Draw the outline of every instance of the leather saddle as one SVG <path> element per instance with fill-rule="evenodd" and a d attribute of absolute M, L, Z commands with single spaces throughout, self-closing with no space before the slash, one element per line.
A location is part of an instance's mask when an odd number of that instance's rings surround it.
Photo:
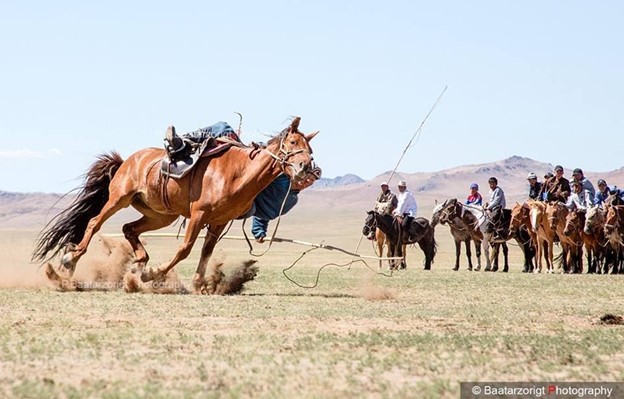
<path fill-rule="evenodd" d="M 201 158 L 210 157 L 225 151 L 235 144 L 229 140 L 225 140 L 216 139 L 211 137 L 204 141 L 198 146 L 191 143 L 185 143 L 184 151 L 176 154 L 170 159 L 169 155 L 165 155 L 161 162 L 161 173 L 165 176 L 170 178 L 179 179 L 188 174 Z"/>

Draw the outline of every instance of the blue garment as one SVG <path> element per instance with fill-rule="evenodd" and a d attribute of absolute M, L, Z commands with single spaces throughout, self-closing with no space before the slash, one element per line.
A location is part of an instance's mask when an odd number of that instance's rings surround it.
<path fill-rule="evenodd" d="M 220 121 L 210 126 L 185 134 L 184 137 L 189 139 L 196 143 L 200 143 L 211 137 L 218 138 L 224 136 L 228 136 L 236 133 L 231 126 L 225 122 Z"/>
<path fill-rule="evenodd" d="M 619 197 L 623 200 L 624 200 L 624 191 L 614 187 L 613 189 L 607 186 L 607 188 L 606 192 L 603 192 L 599 190 L 597 191 L 593 201 L 594 205 L 602 206 L 604 202 L 609 196 L 611 194 L 617 195 Z"/>
<path fill-rule="evenodd" d="M 297 203 L 299 191 L 295 190 L 288 191 L 290 184 L 290 180 L 287 175 L 281 174 L 266 188 L 255 198 L 252 209 L 247 215 L 253 215 L 252 222 L 252 233 L 256 239 L 267 235 L 269 221 L 278 217 L 285 198 L 286 198 L 282 214 L 288 213 Z"/>

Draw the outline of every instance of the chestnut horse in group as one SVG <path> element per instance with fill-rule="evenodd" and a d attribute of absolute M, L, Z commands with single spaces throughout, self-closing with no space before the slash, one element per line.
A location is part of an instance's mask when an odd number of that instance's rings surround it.
<path fill-rule="evenodd" d="M 160 161 L 167 156 L 163 149 L 151 148 L 141 150 L 131 155 L 124 161 L 116 152 L 101 155 L 86 174 L 85 184 L 71 205 L 52 220 L 40 234 L 32 260 L 44 261 L 65 250 L 60 263 L 66 267 L 71 278 L 78 262 L 85 253 L 92 238 L 106 220 L 121 209 L 132 206 L 143 215 L 140 219 L 124 225 L 122 230 L 134 252 L 136 265 L 142 281 L 162 280 L 173 267 L 188 256 L 201 230 L 207 226 L 207 233 L 202 248 L 199 263 L 193 279 L 195 293 L 206 293 L 206 267 L 215 246 L 228 223 L 249 211 L 256 196 L 280 174 L 285 173 L 294 182 L 303 180 L 312 166 L 313 158 L 309 142 L 318 132 L 306 135 L 299 131 L 300 117 L 295 117 L 289 126 L 263 146 L 234 146 L 212 157 L 200 158 L 192 171 L 179 179 L 165 179 L 160 170 Z M 139 238 L 142 233 L 166 227 L 180 216 L 188 218 L 184 240 L 172 259 L 156 268 L 146 267 L 149 257 Z M 48 269 L 56 273 L 50 265 Z"/>
<path fill-rule="evenodd" d="M 622 263 L 624 255 L 623 251 L 624 245 L 624 205 L 609 205 L 606 209 L 604 232 L 612 254 L 612 259 L 613 263 L 612 274 L 624 273 Z M 604 273 L 606 274 L 608 270 L 608 265 L 605 265 Z"/>
<path fill-rule="evenodd" d="M 540 201 L 530 201 L 528 203 L 530 216 L 530 226 L 532 233 L 537 236 L 537 242 L 536 265 L 535 272 L 542 272 L 542 258 L 546 259 L 546 273 L 554 273 L 553 260 L 553 254 L 556 231 L 552 229 L 547 216 L 547 204 Z"/>

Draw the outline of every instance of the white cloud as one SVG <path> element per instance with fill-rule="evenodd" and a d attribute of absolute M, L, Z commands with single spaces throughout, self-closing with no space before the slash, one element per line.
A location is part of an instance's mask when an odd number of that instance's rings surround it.
<path fill-rule="evenodd" d="M 61 151 L 55 148 L 53 148 L 46 151 L 39 151 L 27 149 L 11 150 L 0 150 L 0 158 L 47 158 L 61 155 L 62 153 Z"/>

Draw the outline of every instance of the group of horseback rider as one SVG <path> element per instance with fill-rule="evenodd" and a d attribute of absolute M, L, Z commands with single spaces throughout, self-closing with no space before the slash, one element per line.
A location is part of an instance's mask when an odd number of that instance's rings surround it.
<path fill-rule="evenodd" d="M 252 223 L 251 232 L 257 242 L 263 243 L 267 235 L 269 221 L 289 212 L 297 204 L 300 191 L 310 186 L 321 177 L 322 171 L 319 167 L 315 165 L 302 180 L 291 182 L 288 176 L 282 173 L 256 197 L 251 209 L 238 219 L 244 219 L 252 216 Z M 178 136 L 173 126 L 168 127 L 165 138 L 165 148 L 169 157 L 172 162 L 188 162 L 189 155 L 197 151 L 206 140 L 223 138 L 242 144 L 238 133 L 226 122 L 217 122 L 216 124 Z"/>
<path fill-rule="evenodd" d="M 535 173 L 529 173 L 527 179 L 529 182 L 529 198 L 534 200 L 545 201 L 556 201 L 564 203 L 571 210 L 577 209 L 584 210 L 592 206 L 602 206 L 611 194 L 624 199 L 624 192 L 615 187 L 610 188 L 604 179 L 598 179 L 597 184 L 598 190 L 596 190 L 590 180 L 585 177 L 582 169 L 578 168 L 574 169 L 572 173 L 572 182 L 563 177 L 564 171 L 562 165 L 557 165 L 554 169 L 554 174 L 549 172 L 544 176 L 545 182 L 537 182 L 537 177 Z"/>
<path fill-rule="evenodd" d="M 413 194 L 408 190 L 406 181 L 402 180 L 397 184 L 398 194 L 392 193 L 387 182 L 385 181 L 381 183 L 381 192 L 377 198 L 375 207 L 375 211 L 383 215 L 392 215 L 400 225 L 402 231 L 408 232 L 408 241 L 413 241 L 413 237 L 409 236 L 410 228 L 413 221 L 417 213 L 417 203 Z M 373 240 L 375 234 L 375 230 L 373 228 L 367 238 Z"/>
<path fill-rule="evenodd" d="M 545 182 L 538 182 L 536 174 L 532 172 L 528 174 L 527 179 L 529 183 L 529 199 L 549 202 L 554 201 L 562 202 L 571 210 L 585 210 L 591 206 L 602 206 L 605 200 L 611 195 L 616 195 L 624 201 L 624 192 L 616 188 L 610 188 L 604 179 L 597 180 L 597 192 L 590 180 L 585 177 L 582 169 L 578 168 L 573 170 L 571 181 L 563 177 L 564 171 L 562 165 L 555 165 L 554 174 L 549 172 L 544 176 Z M 506 205 L 505 196 L 495 177 L 491 177 L 488 181 L 490 188 L 490 200 L 484 205 L 485 210 L 489 212 L 490 222 L 488 226 L 489 232 L 494 232 L 496 238 L 506 236 L 505 232 L 497 228 L 502 212 Z M 478 184 L 472 183 L 470 187 L 470 193 L 465 202 L 467 204 L 482 205 L 482 198 L 478 191 Z"/>

